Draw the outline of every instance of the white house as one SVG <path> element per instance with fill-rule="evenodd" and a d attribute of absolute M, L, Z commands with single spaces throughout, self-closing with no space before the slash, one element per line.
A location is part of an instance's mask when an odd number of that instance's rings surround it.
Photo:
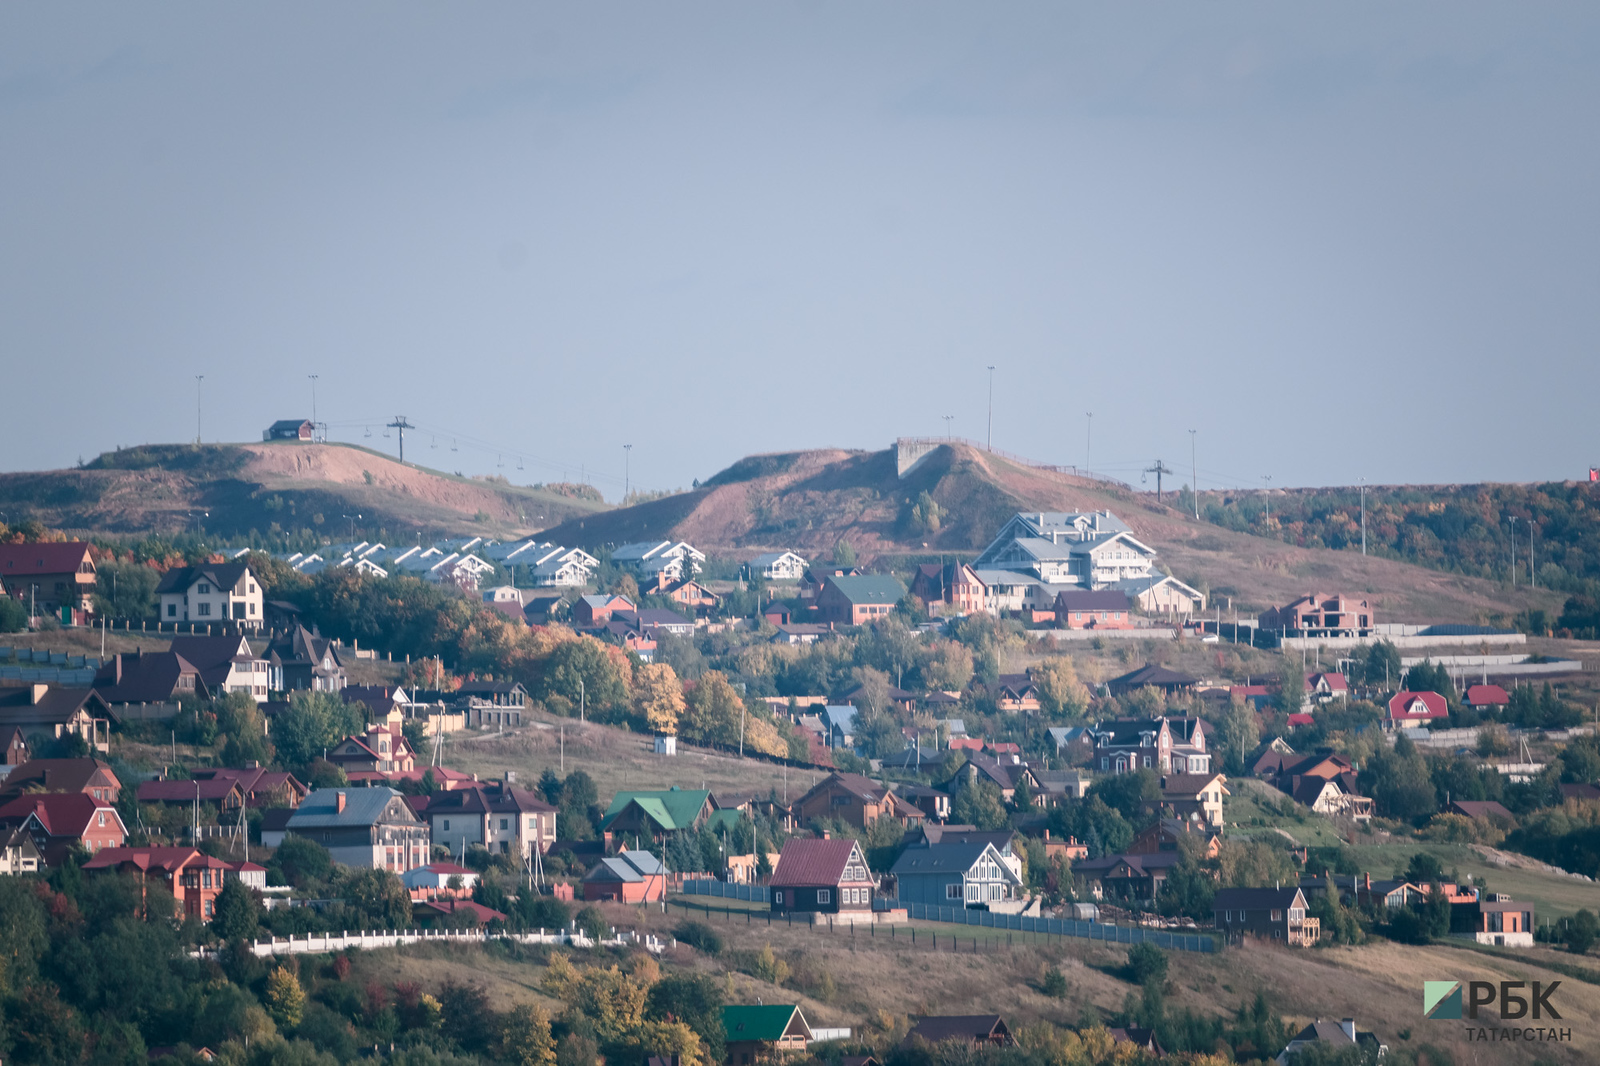
<path fill-rule="evenodd" d="M 164 574 L 157 586 L 160 620 L 168 622 L 232 623 L 242 628 L 259 628 L 263 622 L 263 595 L 259 584 L 247 562 L 233 562 L 176 568 Z"/>
<path fill-rule="evenodd" d="M 619 567 L 631 570 L 642 577 L 651 578 L 663 577 L 670 581 L 676 581 L 691 577 L 700 572 L 707 556 L 686 542 L 661 541 L 632 543 L 617 548 L 612 555 L 612 562 Z"/>
<path fill-rule="evenodd" d="M 790 550 L 777 553 L 764 553 L 750 560 L 749 567 L 752 573 L 758 573 L 767 580 L 798 581 L 804 574 L 808 564 L 805 559 Z"/>

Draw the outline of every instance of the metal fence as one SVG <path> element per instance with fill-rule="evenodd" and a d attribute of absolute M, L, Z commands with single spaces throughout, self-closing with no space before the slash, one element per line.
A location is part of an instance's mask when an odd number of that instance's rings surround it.
<path fill-rule="evenodd" d="M 1151 943 L 1167 949 L 1211 954 L 1217 951 L 1216 939 L 1209 935 L 1175 933 L 1135 926 L 1124 926 L 1068 919 L 1041 918 L 958 907 L 935 906 L 890 899 L 889 906 L 906 908 L 910 919 L 1098 940 L 1122 944 Z M 770 902 L 770 894 L 766 886 L 730 884 L 712 879 L 685 880 L 683 890 L 685 895 L 698 895 L 765 903 Z"/>

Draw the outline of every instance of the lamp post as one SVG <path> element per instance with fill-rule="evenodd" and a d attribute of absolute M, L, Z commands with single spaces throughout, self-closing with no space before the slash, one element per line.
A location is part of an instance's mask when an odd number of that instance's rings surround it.
<path fill-rule="evenodd" d="M 1517 566 L 1515 543 L 1515 522 L 1518 520 L 1516 516 L 1509 516 L 1511 544 L 1511 586 L 1514 590 L 1516 586 L 1516 564 Z"/>
<path fill-rule="evenodd" d="M 201 444 L 202 438 L 202 386 L 204 374 L 195 375 L 195 379 L 197 383 L 197 433 L 196 442 L 197 446 Z"/>
<path fill-rule="evenodd" d="M 309 374 L 307 376 L 311 383 L 313 414 L 312 425 L 313 423 L 313 440 L 317 440 L 317 429 L 318 425 L 317 414 L 316 387 L 317 380 L 319 376 L 318 374 Z"/>
<path fill-rule="evenodd" d="M 626 443 L 623 445 L 625 453 L 625 488 L 623 501 L 623 505 L 626 506 L 630 487 L 631 465 L 631 443 Z"/>
<path fill-rule="evenodd" d="M 1264 484 L 1265 518 L 1266 523 L 1270 525 L 1270 487 L 1271 475 L 1263 475 L 1262 478 Z"/>
<path fill-rule="evenodd" d="M 1194 506 L 1194 518 L 1199 521 L 1198 500 L 1198 488 L 1196 448 L 1196 430 L 1190 428 L 1191 443 L 1192 479 L 1191 490 Z"/>

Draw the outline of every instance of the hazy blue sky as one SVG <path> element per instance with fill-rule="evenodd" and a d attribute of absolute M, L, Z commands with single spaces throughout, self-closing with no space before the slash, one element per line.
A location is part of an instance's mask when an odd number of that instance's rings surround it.
<path fill-rule="evenodd" d="M 194 438 L 196 373 L 205 373 L 204 438 L 255 441 L 271 419 L 310 415 L 310 373 L 333 437 L 386 446 L 380 423 L 401 412 L 421 426 L 407 452 L 430 466 L 492 473 L 499 448 L 513 481 L 590 477 L 615 498 L 627 441 L 636 485 L 683 486 L 748 453 L 820 446 L 883 448 L 899 435 L 984 435 L 986 366 L 994 363 L 994 445 L 1045 461 L 1082 464 L 1091 409 L 1094 465 L 1132 481 L 1157 456 L 1189 476 L 1189 428 L 1198 430 L 1202 486 L 1501 479 L 1574 478 L 1600 459 L 1594 409 L 1600 378 L 1600 8 L 1593 4 L 1338 3 L 938 4 L 919 3 L 377 4 L 6 4 L 0 10 L 0 468 L 60 467 L 118 445 Z"/>

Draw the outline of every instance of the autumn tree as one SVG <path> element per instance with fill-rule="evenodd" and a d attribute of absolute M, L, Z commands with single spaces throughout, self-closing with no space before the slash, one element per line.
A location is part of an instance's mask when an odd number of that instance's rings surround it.
<path fill-rule="evenodd" d="M 513 1008 L 503 1016 L 496 1045 L 497 1058 L 511 1066 L 556 1066 L 556 1048 L 552 1034 L 549 1014 L 539 1007 L 522 1004 Z"/>
<path fill-rule="evenodd" d="M 708 743 L 737 744 L 739 740 L 741 718 L 744 713 L 742 699 L 721 671 L 707 671 L 685 698 L 685 709 L 680 726 L 682 734 L 688 740 Z"/>
<path fill-rule="evenodd" d="M 1033 670 L 1033 680 L 1038 691 L 1042 710 L 1052 716 L 1078 717 L 1086 710 L 1089 700 L 1089 692 L 1077 677 L 1075 666 L 1069 657 L 1062 656 L 1046 660 Z"/>
<path fill-rule="evenodd" d="M 650 729 L 659 734 L 668 735 L 676 734 L 680 717 L 685 709 L 684 695 L 678 677 L 670 664 L 644 664 L 635 671 L 634 707 L 637 714 L 644 718 Z"/>

